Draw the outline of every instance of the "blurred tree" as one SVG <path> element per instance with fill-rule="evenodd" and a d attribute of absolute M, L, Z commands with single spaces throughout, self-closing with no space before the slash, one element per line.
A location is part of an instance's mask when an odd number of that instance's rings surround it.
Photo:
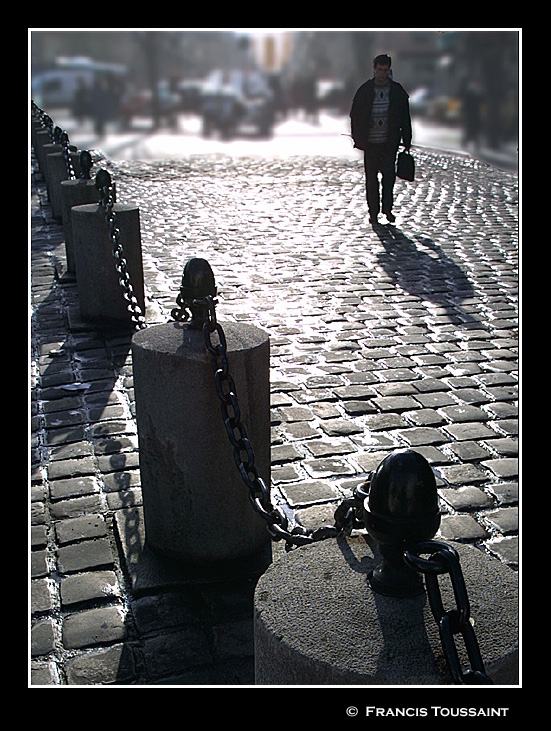
<path fill-rule="evenodd" d="M 373 31 L 349 31 L 350 39 L 350 43 L 353 50 L 353 56 L 355 67 L 352 71 L 354 79 L 355 87 L 372 76 L 372 60 L 373 56 L 372 51 Z"/>
<path fill-rule="evenodd" d="M 484 117 L 484 130 L 489 147 L 497 149 L 518 126 L 518 112 L 509 101 L 518 96 L 518 55 L 519 33 L 512 31 L 469 31 L 462 34 L 462 44 L 458 50 L 464 67 L 469 75 L 480 78 L 482 86 Z M 516 114 L 517 122 L 509 117 Z"/>
<path fill-rule="evenodd" d="M 155 31 L 134 31 L 134 37 L 145 62 L 145 69 L 152 97 L 152 123 L 153 129 L 157 129 L 160 125 L 159 83 L 159 59 L 161 51 L 167 40 L 165 32 Z"/>

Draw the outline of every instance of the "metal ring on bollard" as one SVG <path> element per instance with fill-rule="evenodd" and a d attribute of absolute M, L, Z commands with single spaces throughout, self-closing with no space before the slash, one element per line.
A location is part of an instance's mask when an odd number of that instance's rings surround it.
<path fill-rule="evenodd" d="M 404 559 L 411 567 L 420 572 L 430 572 L 436 574 L 442 574 L 448 571 L 441 561 L 435 560 L 432 556 L 428 559 L 421 558 L 420 554 L 425 553 L 435 554 L 436 552 L 441 551 L 444 545 L 458 558 L 458 554 L 453 547 L 447 545 L 437 541 L 426 541 L 404 549 Z"/>

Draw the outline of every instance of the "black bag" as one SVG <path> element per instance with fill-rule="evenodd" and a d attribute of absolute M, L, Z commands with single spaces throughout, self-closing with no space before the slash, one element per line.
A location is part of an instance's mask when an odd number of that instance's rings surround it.
<path fill-rule="evenodd" d="M 415 176 L 415 162 L 413 156 L 407 151 L 403 151 L 398 154 L 396 174 L 398 177 L 407 181 L 413 181 Z"/>

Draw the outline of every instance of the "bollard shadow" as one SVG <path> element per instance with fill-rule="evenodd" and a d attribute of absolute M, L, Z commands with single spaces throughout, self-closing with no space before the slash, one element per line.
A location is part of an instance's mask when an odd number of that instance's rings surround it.
<path fill-rule="evenodd" d="M 115 336 L 94 329 L 78 330 L 63 327 L 59 315 L 72 296 L 73 285 L 51 277 L 50 292 L 45 287 L 33 308 L 34 354 L 39 370 L 33 390 L 34 412 L 31 464 L 33 491 L 41 490 L 51 516 L 44 527 L 51 536 L 47 546 L 51 556 L 47 576 L 55 576 L 61 592 L 66 582 L 81 580 L 90 584 L 105 576 L 102 592 L 83 593 L 78 602 L 61 604 L 61 632 L 76 614 L 101 613 L 116 608 L 124 620 L 115 628 L 108 622 L 101 626 L 92 644 L 86 639 L 81 647 L 71 650 L 65 646 L 62 633 L 60 671 L 68 673 L 68 684 L 90 684 L 69 670 L 69 654 L 74 654 L 78 665 L 90 647 L 115 658 L 105 676 L 108 683 L 158 682 L 158 678 L 138 673 L 139 659 L 133 640 L 144 631 L 148 662 L 154 675 L 163 673 L 161 657 L 164 652 L 182 658 L 187 654 L 176 646 L 186 639 L 186 633 L 174 634 L 170 630 L 177 614 L 183 626 L 196 622 L 191 605 L 202 605 L 190 597 L 191 592 L 177 596 L 177 573 L 170 575 L 169 562 L 158 560 L 144 549 L 142 501 L 134 421 L 128 414 L 129 401 L 120 412 L 121 398 L 130 397 L 130 389 L 121 390 L 121 372 L 130 351 L 130 335 Z M 69 542 L 58 537 L 58 532 L 77 524 L 95 524 L 98 528 L 89 535 L 78 531 Z M 63 552 L 80 551 L 83 559 L 67 569 L 60 561 Z M 31 616 L 31 629 L 47 620 L 47 615 L 43 613 Z M 171 591 L 173 616 L 168 620 L 163 614 Z M 42 546 L 33 545 L 30 550 L 38 557 L 42 551 Z M 47 658 L 37 655 L 32 659 L 41 665 Z M 41 577 L 32 575 L 33 587 L 38 585 Z M 144 587 L 151 595 L 142 600 Z M 192 634 L 190 654 L 195 651 Z M 159 610 L 153 609 L 158 597 Z"/>
<path fill-rule="evenodd" d="M 373 228 L 383 246 L 383 251 L 379 251 L 377 255 L 380 266 L 391 277 L 395 284 L 421 301 L 427 300 L 438 308 L 451 324 L 467 327 L 480 326 L 479 320 L 466 310 L 461 307 L 461 303 L 474 295 L 474 288 L 467 275 L 455 261 L 447 255 L 441 247 L 428 237 L 423 235 L 415 235 L 411 238 L 407 236 L 399 229 L 392 225 L 378 225 Z"/>
<path fill-rule="evenodd" d="M 429 634 L 428 628 L 434 629 L 430 623 L 433 621 L 428 606 L 428 600 L 425 592 L 421 595 L 405 599 L 386 596 L 374 591 L 369 584 L 369 574 L 383 560 L 376 543 L 368 534 L 360 534 L 357 540 L 363 540 L 370 550 L 366 553 L 361 547 L 354 550 L 345 536 L 339 536 L 336 541 L 344 559 L 351 569 L 365 577 L 366 595 L 358 601 L 364 601 L 365 623 L 365 636 L 363 640 L 366 647 L 376 647 L 377 659 L 376 665 L 372 669 L 374 683 L 398 685 L 412 685 L 412 678 L 422 678 L 413 682 L 423 682 L 423 673 L 428 684 L 434 684 L 435 677 L 448 678 L 447 670 L 444 658 L 440 656 L 440 647 L 437 641 L 438 652 L 434 652 L 435 640 L 434 631 Z M 381 644 L 381 648 L 377 644 L 377 638 Z M 358 642 L 362 642 L 362 638 L 358 638 Z"/>
<path fill-rule="evenodd" d="M 51 218 L 42 180 L 37 174 L 32 206 L 30 267 L 32 379 L 31 474 L 34 524 L 40 529 L 33 531 L 33 593 L 47 580 L 54 586 L 62 631 L 58 646 L 60 674 L 67 673 L 67 684 L 161 684 L 166 678 L 181 685 L 254 684 L 253 620 L 253 597 L 256 580 L 246 578 L 233 580 L 228 572 L 212 583 L 199 585 L 176 561 L 156 556 L 144 545 L 144 525 L 130 353 L 133 332 L 128 329 L 105 331 L 80 319 L 77 284 L 61 276 L 65 259 L 62 225 Z M 70 649 L 64 645 L 66 621 L 92 611 L 107 617 L 92 638 L 85 638 L 81 647 Z M 61 588 L 66 580 L 80 580 L 92 589 L 75 603 L 61 603 Z M 86 667 L 89 648 L 98 652 L 97 680 L 82 679 L 73 668 Z M 31 633 L 39 635 L 54 610 L 41 607 L 31 615 Z M 65 550 L 81 557 L 71 568 L 63 568 L 59 558 Z M 62 542 L 57 530 L 75 525 L 75 536 Z M 47 654 L 35 653 L 32 660 L 44 668 L 48 662 Z M 77 528 L 86 524 L 89 534 Z"/>

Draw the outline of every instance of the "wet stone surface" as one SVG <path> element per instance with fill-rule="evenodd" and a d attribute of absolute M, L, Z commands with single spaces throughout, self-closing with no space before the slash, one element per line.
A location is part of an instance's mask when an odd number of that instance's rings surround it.
<path fill-rule="evenodd" d="M 362 165 L 355 162 L 324 157 L 277 160 L 200 157 L 174 162 L 107 162 L 120 201 L 139 204 L 148 325 L 169 321 L 186 261 L 195 256 L 208 259 L 218 284 L 218 321 L 248 322 L 267 330 L 271 340 L 272 500 L 290 505 L 308 530 L 331 522 L 334 509 L 392 449 L 409 446 L 427 457 L 436 475 L 443 514 L 441 538 L 470 542 L 516 569 L 518 561 L 518 177 L 463 157 L 419 151 L 416 183 L 396 182 L 395 225 L 372 228 L 367 221 Z M 43 179 L 35 169 L 31 182 L 32 427 L 31 542 L 31 684 L 48 684 L 254 684 L 252 633 L 252 582 L 206 586 L 172 586 L 143 595 L 132 591 L 115 518 L 142 505 L 129 333 L 102 333 L 79 321 L 77 285 L 64 277 L 65 255 L 62 225 L 52 219 Z M 273 545 L 276 560 L 286 560 L 281 542 Z"/>

